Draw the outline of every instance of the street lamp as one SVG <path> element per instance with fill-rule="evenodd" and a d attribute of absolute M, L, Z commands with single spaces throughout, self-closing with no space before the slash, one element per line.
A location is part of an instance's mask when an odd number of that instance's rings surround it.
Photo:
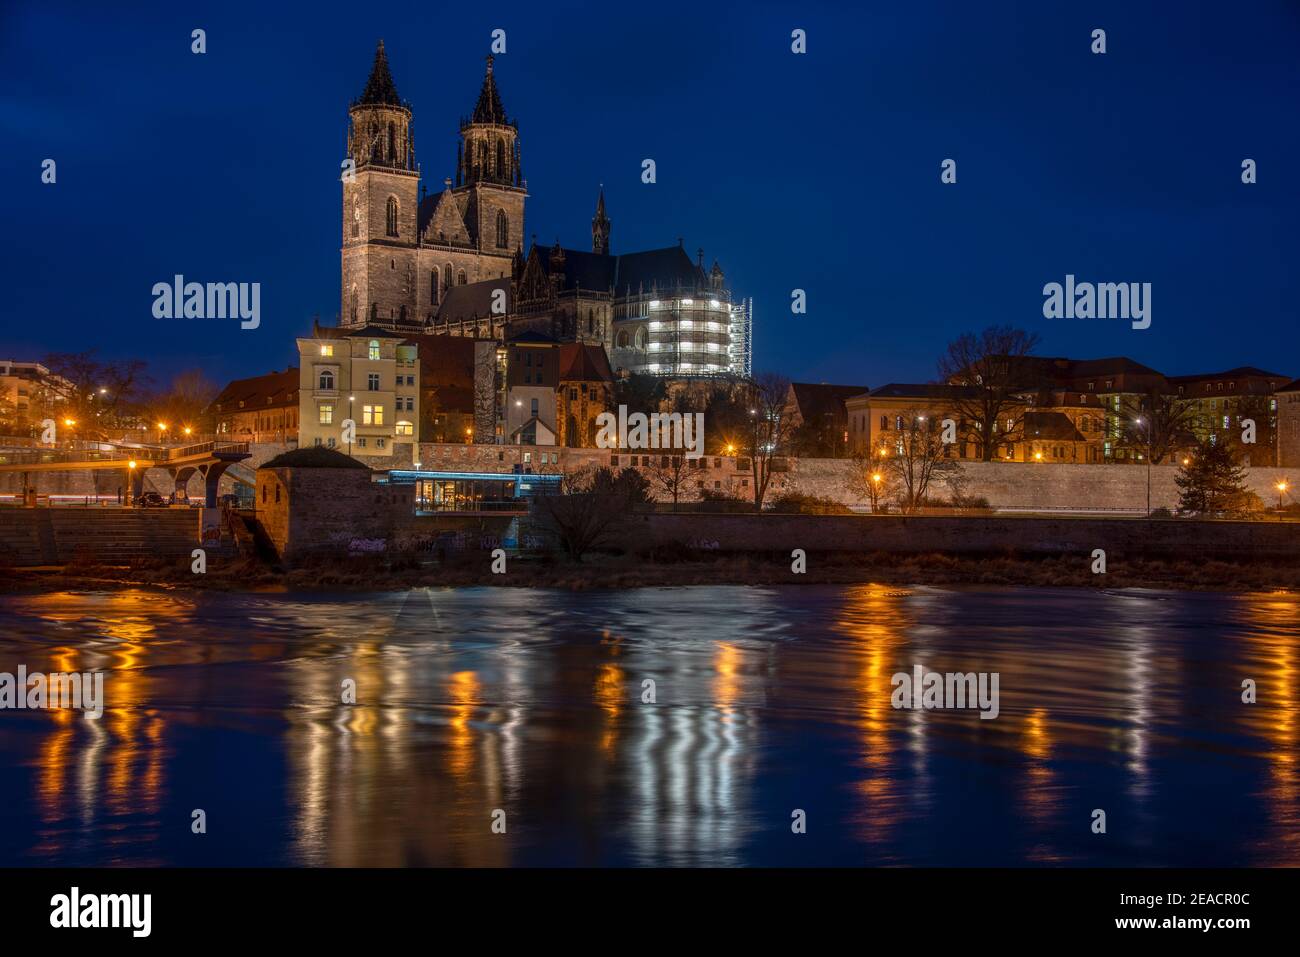
<path fill-rule="evenodd" d="M 1147 497 L 1146 514 L 1149 519 L 1151 512 L 1151 430 L 1149 424 L 1145 424 L 1144 430 L 1146 446 L 1146 453 L 1145 457 L 1147 470 Z M 1134 422 L 1139 426 L 1144 426 L 1144 421 L 1142 417 L 1138 417 Z"/>
<path fill-rule="evenodd" d="M 1278 500 L 1278 507 L 1280 511 L 1283 504 L 1283 498 L 1289 486 L 1287 481 L 1284 479 L 1278 482 L 1275 487 L 1276 487 L 1279 493 Z"/>

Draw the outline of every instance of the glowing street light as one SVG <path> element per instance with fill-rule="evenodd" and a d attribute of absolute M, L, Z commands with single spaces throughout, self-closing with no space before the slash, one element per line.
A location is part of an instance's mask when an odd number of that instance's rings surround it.
<path fill-rule="evenodd" d="M 65 418 L 64 425 L 70 428 L 76 425 L 76 420 L 69 418 Z"/>
<path fill-rule="evenodd" d="M 1279 480 L 1275 486 L 1279 493 L 1278 500 L 1278 508 L 1281 509 L 1283 505 L 1283 499 L 1289 487 L 1288 483 L 1286 479 Z"/>

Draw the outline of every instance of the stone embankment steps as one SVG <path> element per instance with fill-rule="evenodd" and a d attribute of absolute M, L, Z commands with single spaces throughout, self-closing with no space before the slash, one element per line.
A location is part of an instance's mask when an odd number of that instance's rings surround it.
<path fill-rule="evenodd" d="M 158 509 L 62 508 L 16 509 L 0 509 L 0 554 L 13 565 L 61 564 L 79 557 L 109 562 L 155 557 L 187 556 L 198 543 L 198 510 L 179 508 Z"/>

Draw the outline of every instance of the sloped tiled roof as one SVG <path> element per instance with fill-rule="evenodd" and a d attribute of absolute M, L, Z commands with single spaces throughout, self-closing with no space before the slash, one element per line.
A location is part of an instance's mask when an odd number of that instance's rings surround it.
<path fill-rule="evenodd" d="M 1283 374 L 1270 372 L 1254 367 L 1240 367 L 1220 372 L 1189 374 L 1168 377 L 1170 382 L 1181 383 L 1214 379 L 1235 379 L 1258 378 L 1278 380 L 1284 380 L 1289 378 Z"/>
<path fill-rule="evenodd" d="M 376 325 L 368 325 L 361 327 L 329 327 L 316 324 L 313 330 L 313 337 L 323 339 L 371 338 L 406 339 L 405 335 L 393 331 Z"/>
<path fill-rule="evenodd" d="M 614 255 L 609 255 L 567 248 L 563 249 L 563 289 L 579 288 L 602 291 L 612 289 L 617 296 L 651 291 L 656 288 L 669 291 L 679 287 L 695 289 L 707 286 L 707 277 L 680 246 Z M 552 270 L 552 251 L 538 247 L 539 262 L 549 275 Z"/>
<path fill-rule="evenodd" d="M 452 286 L 446 293 L 436 312 L 436 319 L 455 321 L 492 316 L 492 302 L 494 293 L 498 288 L 505 291 L 505 309 L 508 314 L 513 307 L 513 299 L 511 291 L 511 279 L 504 277 L 465 284 Z"/>
<path fill-rule="evenodd" d="M 229 383 L 213 401 L 211 408 L 218 413 L 224 412 L 294 406 L 298 404 L 299 372 L 298 367 L 290 367 L 282 372 L 274 372 L 260 376 L 236 380 Z"/>
<path fill-rule="evenodd" d="M 911 384 L 907 383 L 890 383 L 871 390 L 868 394 L 874 398 L 894 398 L 947 399 L 971 397 L 977 394 L 977 390 L 972 387 L 932 383 Z"/>
<path fill-rule="evenodd" d="M 853 386 L 805 383 L 792 383 L 791 387 L 799 413 L 805 421 L 828 415 L 839 417 L 847 413 L 843 402 L 849 398 L 869 392 L 868 386 Z"/>
<path fill-rule="evenodd" d="M 598 345 L 575 343 L 567 343 L 560 346 L 559 359 L 559 381 L 596 381 L 612 383 L 614 379 L 604 348 Z"/>
<path fill-rule="evenodd" d="M 1048 411 L 1029 411 L 1024 414 L 1024 431 L 1027 438 L 1038 438 L 1056 441 L 1073 441 L 1082 442 L 1087 440 L 1076 428 L 1068 416 L 1060 412 Z"/>

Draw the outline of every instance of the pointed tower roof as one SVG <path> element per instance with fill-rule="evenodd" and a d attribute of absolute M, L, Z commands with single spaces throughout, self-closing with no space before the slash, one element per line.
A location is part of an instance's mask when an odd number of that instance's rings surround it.
<path fill-rule="evenodd" d="M 481 90 L 472 117 L 472 123 L 486 123 L 502 125 L 511 125 L 508 120 L 495 82 L 493 68 L 494 57 L 489 54 L 486 59 L 486 71 Z"/>
<path fill-rule="evenodd" d="M 363 94 L 353 105 L 379 105 L 404 106 L 396 89 L 389 67 L 384 46 L 384 41 L 379 39 L 371 72 Z"/>
<path fill-rule="evenodd" d="M 602 219 L 606 218 L 605 198 L 603 192 L 603 184 L 601 184 L 599 189 L 598 200 L 596 211 L 596 219 Z"/>

